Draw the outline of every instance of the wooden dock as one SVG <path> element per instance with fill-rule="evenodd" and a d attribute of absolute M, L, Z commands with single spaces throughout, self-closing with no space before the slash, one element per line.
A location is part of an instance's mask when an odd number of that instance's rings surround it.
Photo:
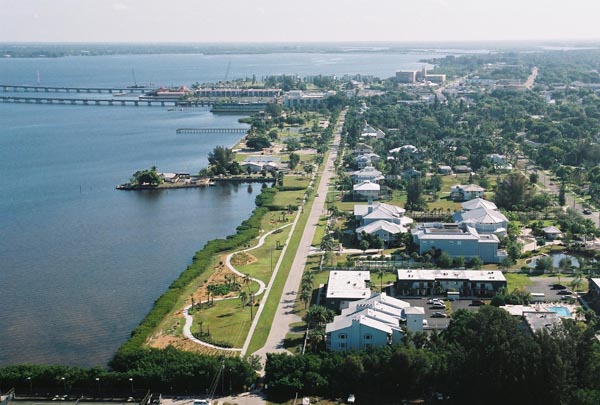
<path fill-rule="evenodd" d="M 193 134 L 214 133 L 245 133 L 249 130 L 245 128 L 179 128 L 175 130 L 177 134 Z"/>

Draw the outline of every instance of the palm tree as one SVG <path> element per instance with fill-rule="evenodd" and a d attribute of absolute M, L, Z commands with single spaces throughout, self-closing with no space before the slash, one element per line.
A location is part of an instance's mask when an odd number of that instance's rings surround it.
<path fill-rule="evenodd" d="M 246 304 L 248 300 L 248 294 L 244 291 L 240 291 L 239 296 L 239 298 L 242 304 L 242 306 L 243 308 Z"/>
<path fill-rule="evenodd" d="M 380 292 L 383 292 L 382 281 L 384 276 L 386 272 L 384 268 L 380 268 L 377 270 L 377 274 L 380 280 Z"/>
<path fill-rule="evenodd" d="M 306 311 L 307 306 L 310 301 L 312 297 L 312 290 L 309 290 L 302 288 L 300 292 L 299 297 L 302 302 L 304 302 L 305 309 Z"/>
<path fill-rule="evenodd" d="M 577 292 L 582 283 L 583 279 L 582 272 L 578 270 L 579 271 L 575 271 L 573 279 L 570 284 L 573 289 L 577 294 Z"/>

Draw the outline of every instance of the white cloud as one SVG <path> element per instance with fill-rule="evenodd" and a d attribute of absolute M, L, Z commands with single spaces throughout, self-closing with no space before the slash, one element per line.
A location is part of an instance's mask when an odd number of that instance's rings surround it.
<path fill-rule="evenodd" d="M 119 12 L 129 10 L 129 6 L 123 3 L 113 3 L 112 5 L 112 9 Z"/>

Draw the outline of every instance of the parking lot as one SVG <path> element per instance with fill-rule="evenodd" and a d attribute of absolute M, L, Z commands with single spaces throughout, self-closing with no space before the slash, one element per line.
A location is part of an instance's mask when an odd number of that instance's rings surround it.
<path fill-rule="evenodd" d="M 561 290 L 556 290 L 552 289 L 552 285 L 558 283 L 558 277 L 543 277 L 530 277 L 531 284 L 526 287 L 526 290 L 530 293 L 544 293 L 544 298 L 539 300 L 547 302 L 560 301 L 562 296 L 557 293 Z M 568 280 L 563 279 L 559 283 L 568 287 L 566 288 L 570 290 L 568 284 Z"/>
<path fill-rule="evenodd" d="M 437 318 L 430 316 L 436 312 L 442 312 L 450 315 L 450 311 L 441 309 L 437 309 L 431 308 L 431 304 L 427 304 L 428 298 L 405 298 L 399 297 L 399 299 L 409 302 L 413 306 L 419 306 L 425 308 L 425 318 L 429 325 L 423 329 L 428 330 L 439 330 L 447 328 L 450 318 Z M 471 299 L 466 299 L 462 300 L 451 301 L 445 300 L 446 306 L 447 308 L 451 307 L 452 312 L 453 312 L 459 309 L 465 309 L 471 311 L 476 311 L 481 307 L 471 305 L 472 301 Z"/>

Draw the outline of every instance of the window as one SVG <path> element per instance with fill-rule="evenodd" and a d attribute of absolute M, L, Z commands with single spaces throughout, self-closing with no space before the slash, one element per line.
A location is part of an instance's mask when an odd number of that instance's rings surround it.
<path fill-rule="evenodd" d="M 346 347 L 346 343 L 345 342 L 341 342 L 340 344 L 339 342 L 339 346 L 340 348 L 344 348 Z"/>
<path fill-rule="evenodd" d="M 365 343 L 364 346 L 364 348 L 368 348 L 372 346 L 370 343 Z"/>
<path fill-rule="evenodd" d="M 339 339 L 343 340 L 347 339 L 347 334 L 345 333 L 340 333 L 338 336 Z"/>
<path fill-rule="evenodd" d="M 370 340 L 372 339 L 372 335 L 370 334 L 365 334 L 363 338 L 365 339 L 363 340 Z"/>
<path fill-rule="evenodd" d="M 462 241 L 457 241 L 457 245 L 462 245 Z"/>

